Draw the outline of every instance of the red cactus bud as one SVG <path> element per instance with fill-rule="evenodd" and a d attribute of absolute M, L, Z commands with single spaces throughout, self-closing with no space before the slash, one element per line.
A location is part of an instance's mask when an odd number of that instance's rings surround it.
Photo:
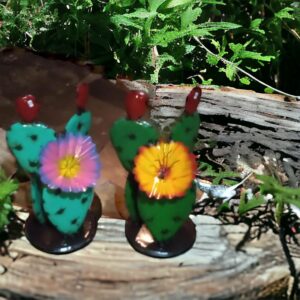
<path fill-rule="evenodd" d="M 77 89 L 77 93 L 76 102 L 77 108 L 81 109 L 85 109 L 88 100 L 89 94 L 89 85 L 86 83 L 80 83 L 82 84 L 78 84 Z"/>
<path fill-rule="evenodd" d="M 186 99 L 185 110 L 186 113 L 188 114 L 192 114 L 197 111 L 197 108 L 201 98 L 202 93 L 202 89 L 198 86 L 195 86 L 188 95 Z"/>
<path fill-rule="evenodd" d="M 141 91 L 131 90 L 133 91 L 129 91 L 125 99 L 125 106 L 128 118 L 132 120 L 136 120 L 140 118 L 144 115 L 146 111 L 149 98 L 148 94 L 142 91 Z"/>
<path fill-rule="evenodd" d="M 32 95 L 25 95 L 27 96 L 20 97 L 16 99 L 16 110 L 19 115 L 24 122 L 30 123 L 36 120 L 38 113 L 40 109 L 40 105 L 37 103 L 36 98 Z"/>

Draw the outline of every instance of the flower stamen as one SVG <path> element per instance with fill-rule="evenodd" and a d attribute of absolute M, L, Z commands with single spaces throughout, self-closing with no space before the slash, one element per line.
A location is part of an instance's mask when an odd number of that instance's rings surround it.
<path fill-rule="evenodd" d="M 74 156 L 70 155 L 68 155 L 60 160 L 58 164 L 59 172 L 60 176 L 71 179 L 77 176 L 80 170 L 80 164 L 79 159 Z"/>

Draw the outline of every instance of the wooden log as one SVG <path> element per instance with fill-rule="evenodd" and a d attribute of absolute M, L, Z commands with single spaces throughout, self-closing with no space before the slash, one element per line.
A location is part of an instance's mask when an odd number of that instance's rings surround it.
<path fill-rule="evenodd" d="M 300 177 L 300 102 L 285 102 L 283 96 L 262 94 L 249 91 L 238 90 L 231 88 L 224 88 L 215 90 L 203 89 L 203 95 L 198 110 L 202 121 L 199 131 L 200 144 L 205 145 L 213 142 L 212 155 L 235 170 L 240 168 L 257 169 L 267 161 L 272 161 L 278 171 L 285 174 L 293 186 L 299 186 Z M 158 85 L 156 89 L 156 96 L 151 100 L 152 110 L 151 116 L 162 126 L 166 126 L 182 113 L 186 95 L 192 88 L 187 86 L 180 86 Z"/>
<path fill-rule="evenodd" d="M 9 248 L 15 260 L 1 258 L 1 263 L 7 270 L 0 276 L 0 296 L 10 299 L 138 299 L 242 299 L 261 299 L 275 295 L 282 295 L 286 288 L 289 276 L 289 271 L 277 241 L 271 234 L 264 235 L 261 240 L 248 244 L 244 251 L 236 252 L 233 247 L 240 239 L 245 228 L 238 226 L 223 226 L 215 219 L 205 216 L 192 217 L 197 227 L 197 237 L 194 247 L 186 253 L 175 258 L 162 260 L 146 257 L 134 251 L 128 244 L 124 235 L 124 221 L 120 220 L 103 218 L 99 221 L 97 234 L 94 241 L 86 248 L 72 254 L 59 256 L 49 255 L 39 251 L 32 247 L 24 237 L 14 241 Z M 300 260 L 296 260 L 296 266 L 300 268 Z"/>

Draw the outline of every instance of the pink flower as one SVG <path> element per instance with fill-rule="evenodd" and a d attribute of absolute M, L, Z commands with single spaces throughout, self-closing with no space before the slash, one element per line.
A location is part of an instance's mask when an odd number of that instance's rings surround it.
<path fill-rule="evenodd" d="M 66 192 L 81 192 L 90 187 L 95 186 L 96 182 L 100 175 L 100 164 L 98 155 L 96 151 L 96 147 L 90 136 L 76 135 L 69 133 L 60 137 L 56 140 L 48 143 L 42 151 L 40 160 L 41 164 L 40 170 L 40 174 L 42 182 L 52 189 L 60 189 Z"/>

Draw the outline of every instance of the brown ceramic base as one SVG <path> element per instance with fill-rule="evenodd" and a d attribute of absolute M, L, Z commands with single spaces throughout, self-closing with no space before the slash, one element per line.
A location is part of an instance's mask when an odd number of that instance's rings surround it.
<path fill-rule="evenodd" d="M 136 242 L 136 237 L 141 227 L 141 224 L 138 224 L 130 220 L 126 221 L 125 228 L 125 234 L 127 239 L 130 244 L 136 251 L 148 256 L 158 258 L 169 258 L 177 256 L 189 250 L 193 245 L 195 241 L 196 237 L 196 232 L 194 223 L 189 219 L 186 222 L 176 234 L 173 238 L 165 242 L 154 242 L 150 244 L 146 247 L 142 247 L 139 243 Z"/>
<path fill-rule="evenodd" d="M 25 234 L 30 243 L 36 248 L 44 252 L 52 254 L 65 254 L 73 252 L 82 248 L 89 244 L 93 239 L 96 233 L 97 229 L 97 220 L 93 214 L 89 212 L 83 225 L 81 229 L 78 233 L 70 235 L 63 234 L 56 230 L 55 227 L 48 223 L 42 224 L 35 218 L 34 214 L 30 214 L 28 218 L 25 223 L 25 229 L 24 227 Z"/>
<path fill-rule="evenodd" d="M 24 227 L 25 234 L 30 243 L 36 248 L 44 252 L 52 254 L 65 254 L 73 252 L 78 250 L 88 245 L 93 239 L 96 233 L 97 229 L 97 222 L 101 215 L 101 206 L 100 199 L 95 196 L 93 202 L 83 225 L 80 230 L 76 234 L 68 235 L 61 233 L 52 225 L 48 222 L 45 224 L 41 224 L 35 217 L 33 213 L 31 213 L 25 223 L 25 229 Z"/>
<path fill-rule="evenodd" d="M 99 220 L 102 214 L 102 207 L 100 198 L 95 194 L 94 195 L 93 201 L 90 208 L 90 211 L 94 213 L 95 217 L 96 217 L 98 221 Z"/>

